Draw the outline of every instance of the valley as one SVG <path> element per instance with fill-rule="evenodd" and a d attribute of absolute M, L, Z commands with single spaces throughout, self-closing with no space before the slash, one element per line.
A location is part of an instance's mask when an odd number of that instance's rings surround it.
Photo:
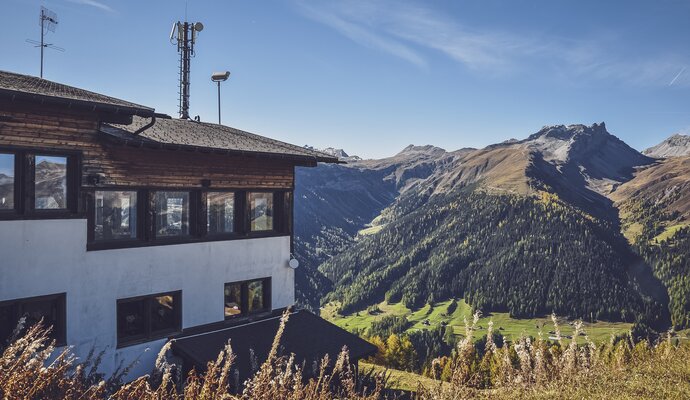
<path fill-rule="evenodd" d="M 396 316 L 406 318 L 409 324 L 405 331 L 409 332 L 450 327 L 457 338 L 464 336 L 466 318 L 470 322 L 472 318 L 472 307 L 462 299 L 457 302 L 457 308 L 448 314 L 448 308 L 452 300 L 448 300 L 431 305 L 427 305 L 417 310 L 410 310 L 400 303 L 390 304 L 383 302 L 373 306 L 378 310 L 374 312 L 363 310 L 344 316 L 337 313 L 337 304 L 326 304 L 321 311 L 321 316 L 347 330 L 355 332 L 363 332 L 364 336 L 374 321 L 379 321 L 385 317 Z M 514 341 L 524 335 L 536 338 L 541 333 L 545 339 L 553 335 L 553 326 L 550 316 L 519 319 L 511 318 L 509 314 L 504 312 L 493 312 L 482 316 L 479 321 L 480 332 L 476 335 L 475 340 L 481 339 L 489 321 L 493 321 L 495 330 L 507 340 Z M 629 323 L 597 321 L 593 323 L 584 322 L 584 330 L 591 340 L 597 343 L 602 343 L 610 340 L 614 336 L 626 334 L 633 325 Z M 561 320 L 561 334 L 567 339 L 573 335 L 573 326 L 566 320 Z M 584 343 L 584 337 L 578 337 L 578 343 Z"/>
<path fill-rule="evenodd" d="M 301 198 L 295 210 L 297 253 L 304 267 L 297 272 L 299 301 L 315 310 L 323 305 L 322 314 L 350 330 L 366 329 L 375 318 L 365 310 L 376 305 L 386 314 L 407 316 L 413 329 L 419 329 L 425 310 L 433 306 L 432 316 L 452 298 L 464 298 L 513 334 L 536 334 L 535 326 L 551 311 L 564 318 L 600 321 L 591 327 L 594 337 L 607 338 L 613 330 L 628 331 L 634 322 L 662 328 L 672 323 L 679 329 L 686 328 L 690 307 L 681 300 L 685 292 L 686 258 L 673 258 L 681 266 L 661 266 L 658 253 L 663 245 L 685 255 L 684 247 L 670 244 L 685 236 L 689 207 L 690 157 L 657 158 L 654 152 L 639 153 L 608 132 L 603 123 L 590 125 L 548 126 L 522 140 L 512 140 L 478 149 L 468 148 L 450 152 L 433 146 L 409 146 L 394 156 L 379 160 L 363 160 L 345 155 L 349 163 L 297 171 L 296 197 Z M 675 137 L 660 148 L 673 154 L 683 154 L 686 142 Z M 452 326 L 462 326 L 460 314 L 446 321 Z M 653 248 L 640 248 L 644 242 Z"/>

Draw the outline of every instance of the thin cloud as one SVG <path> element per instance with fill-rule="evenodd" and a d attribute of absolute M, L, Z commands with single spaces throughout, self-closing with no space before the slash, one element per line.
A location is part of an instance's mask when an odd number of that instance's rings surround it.
<path fill-rule="evenodd" d="M 550 75 L 575 83 L 583 79 L 594 79 L 606 81 L 615 81 L 638 86 L 664 86 L 668 84 L 668 77 L 673 75 L 688 61 L 667 56 L 650 56 L 646 58 L 631 60 L 618 54 L 615 50 L 620 44 L 613 38 L 606 38 L 599 35 L 595 41 L 576 40 L 538 35 L 532 36 L 497 30 L 476 30 L 424 6 L 417 6 L 395 2 L 344 1 L 335 3 L 299 3 L 299 9 L 306 17 L 325 25 L 363 46 L 381 50 L 419 66 L 426 66 L 429 62 L 422 56 L 423 50 L 439 52 L 476 73 L 502 76 L 532 73 L 537 67 L 544 76 Z M 684 75 L 681 70 L 669 85 L 690 86 L 690 80 Z"/>
<path fill-rule="evenodd" d="M 426 60 L 409 47 L 395 40 L 382 36 L 367 28 L 359 24 L 347 20 L 331 10 L 319 9 L 309 6 L 304 3 L 300 3 L 301 10 L 306 17 L 330 27 L 351 40 L 366 47 L 378 49 L 405 60 L 420 67 L 426 67 Z"/>
<path fill-rule="evenodd" d="M 668 85 L 669 87 L 672 86 L 683 73 L 686 69 L 685 65 L 676 76 L 672 79 Z"/>
<path fill-rule="evenodd" d="M 93 7 L 110 13 L 114 13 L 116 11 L 115 10 L 106 4 L 103 3 L 95 0 L 67 0 L 70 2 L 77 4 L 85 5 Z"/>

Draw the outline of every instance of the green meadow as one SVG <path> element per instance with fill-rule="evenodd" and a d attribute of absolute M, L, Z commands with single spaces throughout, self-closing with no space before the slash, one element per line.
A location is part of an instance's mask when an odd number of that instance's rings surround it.
<path fill-rule="evenodd" d="M 457 308 L 451 315 L 445 315 L 451 300 L 437 303 L 432 306 L 428 305 L 417 310 L 410 310 L 401 303 L 389 304 L 385 302 L 378 304 L 379 312 L 370 313 L 365 310 L 348 315 L 340 315 L 336 312 L 337 304 L 328 304 L 321 309 L 321 316 L 341 327 L 349 331 L 360 331 L 368 329 L 372 322 L 389 315 L 404 316 L 410 322 L 408 331 L 423 329 L 432 329 L 444 324 L 452 327 L 455 334 L 459 336 L 465 335 L 465 317 L 471 324 L 472 314 L 471 306 L 461 299 L 457 303 Z M 537 337 L 540 331 L 545 339 L 554 328 L 550 316 L 545 316 L 537 318 L 521 319 L 511 318 L 509 314 L 496 312 L 481 317 L 478 323 L 479 331 L 475 333 L 477 340 L 484 335 L 489 321 L 493 321 L 495 331 L 500 333 L 509 340 L 518 338 L 522 335 Z M 584 321 L 584 332 L 595 342 L 602 342 L 610 339 L 612 335 L 627 333 L 631 327 L 631 323 L 597 321 L 593 323 Z M 573 328 L 566 319 L 558 318 L 562 336 L 573 335 Z"/>

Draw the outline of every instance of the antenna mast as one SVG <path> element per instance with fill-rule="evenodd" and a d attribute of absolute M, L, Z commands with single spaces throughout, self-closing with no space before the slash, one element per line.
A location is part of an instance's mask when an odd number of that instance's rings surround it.
<path fill-rule="evenodd" d="M 40 42 L 35 40 L 27 39 L 26 42 L 36 45 L 33 47 L 40 47 L 40 77 L 43 78 L 44 48 L 51 48 L 63 52 L 66 50 L 48 43 L 45 43 L 44 38 L 48 31 L 55 32 L 58 21 L 56 13 L 42 6 L 40 11 L 39 22 L 40 30 Z"/>
<path fill-rule="evenodd" d="M 190 75 L 190 71 L 191 57 L 195 56 L 194 48 L 196 37 L 203 29 L 203 24 L 199 22 L 194 23 L 182 22 L 179 21 L 173 25 L 170 38 L 172 44 L 176 40 L 178 53 L 180 54 L 179 73 L 179 115 L 181 119 L 189 119 Z"/>

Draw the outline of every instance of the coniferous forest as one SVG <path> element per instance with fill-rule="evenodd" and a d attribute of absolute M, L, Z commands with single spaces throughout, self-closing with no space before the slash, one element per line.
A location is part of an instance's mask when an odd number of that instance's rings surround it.
<path fill-rule="evenodd" d="M 335 290 L 325 297 L 326 301 L 339 300 L 342 313 L 348 313 L 384 299 L 390 302 L 403 302 L 407 307 L 414 308 L 455 297 L 463 297 L 476 308 L 485 311 L 508 311 L 514 317 L 530 317 L 553 312 L 578 318 L 634 321 L 641 316 L 652 321 L 661 313 L 661 304 L 633 289 L 637 283 L 627 272 L 626 265 L 635 256 L 625 245 L 624 239 L 608 224 L 582 213 L 558 200 L 555 196 L 543 193 L 541 197 L 491 194 L 467 188 L 434 197 L 419 208 L 416 199 L 402 200 L 390 217 L 390 222 L 377 234 L 357 242 L 351 250 L 340 254 L 322 265 L 320 269 L 334 284 Z"/>

